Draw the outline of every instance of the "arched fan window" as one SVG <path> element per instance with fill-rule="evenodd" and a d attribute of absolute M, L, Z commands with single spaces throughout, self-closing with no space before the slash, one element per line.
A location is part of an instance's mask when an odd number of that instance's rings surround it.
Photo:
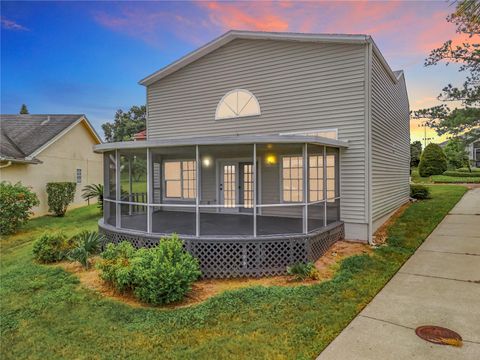
<path fill-rule="evenodd" d="M 254 95 L 247 90 L 240 89 L 236 89 L 229 92 L 222 98 L 217 106 L 216 112 L 215 119 L 224 119 L 242 117 L 249 116 L 260 115 L 260 107 L 258 101 Z"/>

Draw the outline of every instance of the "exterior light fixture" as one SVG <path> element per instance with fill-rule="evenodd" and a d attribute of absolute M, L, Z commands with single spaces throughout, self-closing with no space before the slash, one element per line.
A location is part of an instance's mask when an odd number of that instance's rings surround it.
<path fill-rule="evenodd" d="M 203 166 L 208 168 L 209 167 L 212 165 L 212 158 L 207 156 L 202 159 L 202 162 Z"/>
<path fill-rule="evenodd" d="M 277 163 L 277 159 L 276 155 L 272 154 L 268 154 L 265 159 L 266 165 L 275 165 Z"/>

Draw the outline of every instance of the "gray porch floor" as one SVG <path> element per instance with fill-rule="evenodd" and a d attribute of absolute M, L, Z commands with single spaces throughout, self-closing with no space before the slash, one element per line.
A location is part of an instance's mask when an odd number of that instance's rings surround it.
<path fill-rule="evenodd" d="M 200 213 L 200 233 L 202 236 L 207 235 L 253 235 L 253 216 L 249 214 L 204 213 Z M 155 211 L 152 216 L 152 233 L 176 233 L 186 235 L 195 235 L 195 212 L 173 211 L 162 211 Z M 268 216 L 257 215 L 257 235 L 295 234 L 302 233 L 302 218 L 290 217 Z M 146 214 L 137 214 L 133 215 L 122 215 L 122 228 L 137 230 L 146 231 Z M 308 225 L 310 231 L 323 226 L 323 218 L 309 218 Z"/>

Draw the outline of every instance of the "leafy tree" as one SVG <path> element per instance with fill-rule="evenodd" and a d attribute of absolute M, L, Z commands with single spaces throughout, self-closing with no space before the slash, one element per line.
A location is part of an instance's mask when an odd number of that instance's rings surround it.
<path fill-rule="evenodd" d="M 26 104 L 22 104 L 21 108 L 19 113 L 22 114 L 29 114 L 28 108 L 27 108 Z"/>
<path fill-rule="evenodd" d="M 469 167 L 468 155 L 466 149 L 466 145 L 464 141 L 459 138 L 453 138 L 447 143 L 444 149 L 445 154 L 447 158 L 448 167 L 452 169 L 457 169 L 465 166 Z"/>
<path fill-rule="evenodd" d="M 420 141 L 416 141 L 410 144 L 410 166 L 413 167 L 417 167 L 420 161 L 421 151 L 422 153 L 422 145 Z"/>
<path fill-rule="evenodd" d="M 141 106 L 132 106 L 129 111 L 125 112 L 120 109 L 115 113 L 115 117 L 112 123 L 108 122 L 102 125 L 105 136 L 105 140 L 108 142 L 115 142 L 133 140 L 133 135 L 146 129 L 146 105 Z"/>
<path fill-rule="evenodd" d="M 441 93 L 438 97 L 444 104 L 426 109 L 422 109 L 414 112 L 414 118 L 426 118 L 429 126 L 435 129 L 438 135 L 448 134 L 454 136 L 464 133 L 465 142 L 469 143 L 480 135 L 480 45 L 478 40 L 480 31 L 480 3 L 476 0 L 458 0 L 455 12 L 447 17 L 447 21 L 456 25 L 458 34 L 467 36 L 468 40 L 456 45 L 450 40 L 446 41 L 441 47 L 433 50 L 425 61 L 425 66 L 435 66 L 441 62 L 461 64 L 458 71 L 468 73 L 464 82 L 460 88 L 449 84 L 443 88 Z M 446 102 L 460 102 L 461 108 L 450 109 Z"/>
<path fill-rule="evenodd" d="M 433 175 L 439 175 L 447 170 L 447 160 L 445 154 L 440 146 L 431 142 L 430 144 L 426 146 L 421 156 L 421 159 L 419 165 L 419 174 L 423 177 L 427 177 Z"/>

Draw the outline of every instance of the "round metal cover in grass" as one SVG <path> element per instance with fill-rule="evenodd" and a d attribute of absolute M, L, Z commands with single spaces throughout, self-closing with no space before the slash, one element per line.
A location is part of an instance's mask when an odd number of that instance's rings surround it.
<path fill-rule="evenodd" d="M 423 339 L 432 343 L 444 345 L 461 346 L 462 344 L 462 339 L 460 335 L 454 331 L 443 327 L 428 325 L 430 326 L 422 326 L 418 327 L 415 331 L 418 336 Z"/>

